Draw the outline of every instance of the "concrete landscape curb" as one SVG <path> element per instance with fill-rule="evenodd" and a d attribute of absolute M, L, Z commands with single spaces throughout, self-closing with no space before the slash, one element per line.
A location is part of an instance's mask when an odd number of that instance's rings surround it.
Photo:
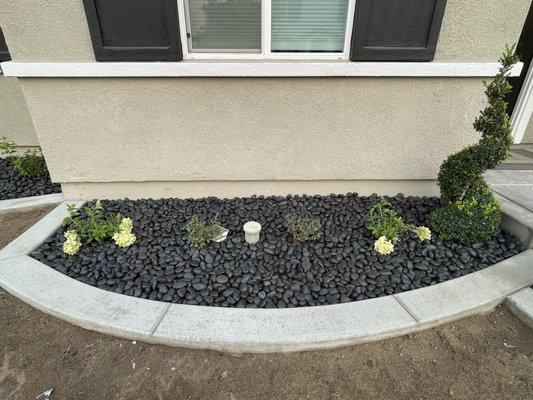
<path fill-rule="evenodd" d="M 533 288 L 527 287 L 507 297 L 505 304 L 516 316 L 532 329 L 533 329 Z"/>
<path fill-rule="evenodd" d="M 519 238 L 522 243 L 529 249 L 533 248 L 533 213 L 521 206 L 494 192 L 494 196 L 501 202 L 502 208 L 504 211 L 504 215 L 502 219 L 502 227 L 510 231 Z"/>
<path fill-rule="evenodd" d="M 373 341 L 417 331 L 492 309 L 509 295 L 533 283 L 533 250 L 529 250 L 480 271 L 439 284 L 391 296 L 342 304 L 286 309 L 243 309 L 172 304 L 136 298 L 105 291 L 72 279 L 28 256 L 41 243 L 57 229 L 66 213 L 66 203 L 63 203 L 0 252 L 0 286 L 15 296 L 44 312 L 87 329 L 121 337 L 166 345 L 236 352 L 285 352 L 331 348 Z M 77 202 L 78 207 L 84 202 Z"/>
<path fill-rule="evenodd" d="M 64 195 L 60 193 L 46 195 L 36 196 L 21 198 L 6 200 L 0 200 L 0 214 L 3 214 L 13 212 L 29 211 L 40 208 L 47 205 L 55 205 L 60 203 L 64 201 Z"/>

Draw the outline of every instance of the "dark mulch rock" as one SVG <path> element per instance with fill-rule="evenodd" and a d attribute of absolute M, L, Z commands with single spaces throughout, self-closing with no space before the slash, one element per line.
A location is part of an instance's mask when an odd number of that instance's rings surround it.
<path fill-rule="evenodd" d="M 396 245 L 396 251 L 391 255 L 379 257 L 373 249 L 374 238 L 366 227 L 365 213 L 378 201 L 378 196 L 362 197 L 355 194 L 348 195 L 267 197 L 224 199 L 209 198 L 180 200 L 176 199 L 126 201 L 103 201 L 108 213 L 119 212 L 133 219 L 137 242 L 128 249 L 120 249 L 112 242 L 84 245 L 78 255 L 68 257 L 61 252 L 63 230 L 59 231 L 33 253 L 33 257 L 63 273 L 80 281 L 107 290 L 128 295 L 177 303 L 235 307 L 279 307 L 312 306 L 361 300 L 399 293 L 445 281 L 482 269 L 523 251 L 523 245 L 507 231 L 503 231 L 490 241 L 469 246 L 443 242 L 434 235 L 431 241 L 421 242 L 413 236 Z M 228 239 L 221 243 L 214 243 L 203 251 L 187 246 L 184 225 L 193 215 L 210 219 L 217 216 L 230 231 Z M 324 235 L 319 241 L 296 246 L 282 227 L 283 217 L 290 211 L 320 218 Z M 440 204 L 437 198 L 404 197 L 400 194 L 390 200 L 408 223 L 425 224 L 429 212 Z M 256 245 L 247 245 L 241 227 L 249 219 L 262 223 L 261 241 Z"/>
<path fill-rule="evenodd" d="M 56 193 L 61 193 L 61 186 L 51 182 L 49 175 L 41 178 L 35 178 L 25 177 L 15 170 L 10 162 L 4 159 L 0 158 L 0 200 L 12 199 Z"/>

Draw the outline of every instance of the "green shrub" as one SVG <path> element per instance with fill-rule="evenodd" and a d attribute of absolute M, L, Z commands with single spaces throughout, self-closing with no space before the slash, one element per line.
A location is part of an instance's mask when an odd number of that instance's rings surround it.
<path fill-rule="evenodd" d="M 213 219 L 210 223 L 206 225 L 205 223 L 201 222 L 197 216 L 193 216 L 187 223 L 185 226 L 185 230 L 187 231 L 187 240 L 190 245 L 199 248 L 204 248 L 208 246 L 211 241 L 215 239 L 222 234 L 223 230 L 220 225 L 220 223 L 217 218 Z"/>
<path fill-rule="evenodd" d="M 285 216 L 283 225 L 286 230 L 293 236 L 294 242 L 298 244 L 308 241 L 312 241 L 316 240 L 320 238 L 321 234 L 322 227 L 319 219 L 299 216 L 291 213 Z"/>
<path fill-rule="evenodd" d="M 81 214 L 72 203 L 67 206 L 69 215 L 69 216 L 64 219 L 63 223 L 69 230 L 73 230 L 77 232 L 81 239 L 86 239 L 88 243 L 95 241 L 100 243 L 107 239 L 112 238 L 115 233 L 119 232 L 119 229 L 122 218 L 120 214 L 116 214 L 110 217 L 105 217 L 104 210 L 99 199 L 94 206 L 88 206 L 84 208 L 87 218 L 85 219 L 81 219 Z"/>
<path fill-rule="evenodd" d="M 455 240 L 467 245 L 488 240 L 498 231 L 501 219 L 501 209 L 499 201 L 493 197 L 490 189 L 485 182 L 481 181 L 470 190 L 470 195 L 461 201 L 451 202 L 433 212 L 429 217 L 428 224 L 435 229 L 439 229 L 440 238 L 448 241 Z"/>
<path fill-rule="evenodd" d="M 24 176 L 31 177 L 43 177 L 47 175 L 47 168 L 40 149 L 28 149 L 22 156 L 15 156 L 15 152 L 14 148 L 15 144 L 4 137 L 0 139 L 0 152 L 5 156 L 6 160 L 10 161 L 15 169 L 17 171 Z"/>
<path fill-rule="evenodd" d="M 508 47 L 500 59 L 501 66 L 493 81 L 489 83 L 484 82 L 486 88 L 485 93 L 488 100 L 488 105 L 475 120 L 474 127 L 482 136 L 478 144 L 467 147 L 451 156 L 441 165 L 438 177 L 438 183 L 441 193 L 443 207 L 434 211 L 429 219 L 430 228 L 437 231 L 444 240 L 457 240 L 465 244 L 488 240 L 498 231 L 501 217 L 501 208 L 483 179 L 482 174 L 488 169 L 493 168 L 505 160 L 509 153 L 512 142 L 511 131 L 505 98 L 512 88 L 508 81 L 508 75 L 511 68 L 519 60 L 514 52 L 515 46 Z"/>

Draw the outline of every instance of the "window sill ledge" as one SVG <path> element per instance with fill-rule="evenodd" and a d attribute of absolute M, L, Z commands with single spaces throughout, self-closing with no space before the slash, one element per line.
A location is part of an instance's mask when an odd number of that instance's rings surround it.
<path fill-rule="evenodd" d="M 198 61 L 187 60 L 180 62 L 25 62 L 9 61 L 1 64 L 4 75 L 23 78 L 32 77 L 93 77 L 97 78 L 116 77 L 491 77 L 497 73 L 499 66 L 498 62 L 380 62 L 314 61 Z M 511 76 L 519 76 L 523 65 L 519 63 L 511 70 Z"/>

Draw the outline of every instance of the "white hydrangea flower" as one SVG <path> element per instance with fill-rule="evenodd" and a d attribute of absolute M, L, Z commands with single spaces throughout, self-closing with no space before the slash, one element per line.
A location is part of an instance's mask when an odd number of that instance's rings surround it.
<path fill-rule="evenodd" d="M 129 218 L 123 218 L 119 226 L 119 230 L 120 232 L 124 232 L 131 233 L 131 232 L 133 228 L 133 223 L 131 219 Z"/>
<path fill-rule="evenodd" d="M 374 244 L 374 248 L 376 252 L 382 255 L 385 255 L 390 254 L 394 251 L 394 247 L 393 243 L 384 236 L 382 236 L 376 240 Z"/>
<path fill-rule="evenodd" d="M 78 231 L 72 230 L 70 230 L 66 232 L 65 231 L 64 236 L 66 240 L 63 244 L 63 245 L 62 249 L 64 253 L 68 255 L 72 255 L 76 254 L 79 250 L 81 246 L 81 241 L 77 232 Z"/>
<path fill-rule="evenodd" d="M 114 234 L 112 238 L 117 246 L 122 247 L 128 247 L 132 245 L 135 241 L 136 240 L 136 236 L 132 233 L 128 232 L 122 232 L 122 231 Z"/>
<path fill-rule="evenodd" d="M 430 240 L 431 238 L 431 233 L 430 229 L 424 226 L 420 226 L 415 229 L 415 233 L 416 233 L 418 237 L 421 241 L 426 240 Z"/>

